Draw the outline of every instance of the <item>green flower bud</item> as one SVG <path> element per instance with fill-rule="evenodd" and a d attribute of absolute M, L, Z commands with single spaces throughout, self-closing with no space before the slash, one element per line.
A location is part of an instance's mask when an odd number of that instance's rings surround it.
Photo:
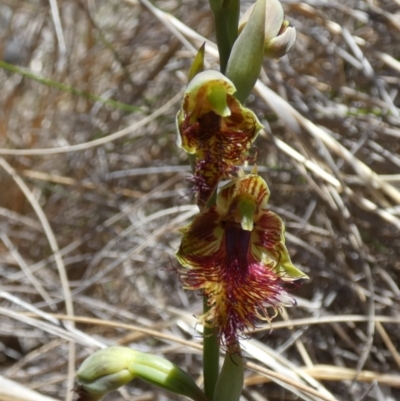
<path fill-rule="evenodd" d="M 267 0 L 265 11 L 265 32 L 264 53 L 265 57 L 277 59 L 287 54 L 294 44 L 296 37 L 296 31 L 294 27 L 289 27 L 289 22 L 284 19 L 284 12 L 281 3 L 277 0 Z M 255 4 L 248 9 L 240 20 L 239 25 L 239 32 L 241 32 L 248 23 L 251 14 L 255 6 Z"/>
<path fill-rule="evenodd" d="M 234 43 L 238 35 L 238 26 L 240 11 L 240 0 L 211 0 L 209 1 L 214 17 L 216 32 L 216 38 L 220 59 L 220 72 L 225 73 L 228 60 Z"/>
<path fill-rule="evenodd" d="M 109 392 L 122 386 L 133 380 L 135 376 L 129 369 L 130 366 L 135 357 L 137 352 L 129 348 L 117 347 L 110 347 L 96 352 L 84 360 L 77 373 L 78 382 L 81 384 L 81 391 L 94 396 L 89 400 L 97 400 Z"/>
<path fill-rule="evenodd" d="M 86 359 L 82 364 L 77 372 L 77 376 L 79 384 L 77 391 L 79 395 L 79 401 L 97 401 L 109 392 L 122 386 L 137 377 L 152 384 L 177 394 L 183 395 L 196 401 L 208 401 L 207 397 L 196 384 L 192 377 L 171 362 L 161 357 L 144 353 L 125 347 L 110 347 L 98 351 Z"/>

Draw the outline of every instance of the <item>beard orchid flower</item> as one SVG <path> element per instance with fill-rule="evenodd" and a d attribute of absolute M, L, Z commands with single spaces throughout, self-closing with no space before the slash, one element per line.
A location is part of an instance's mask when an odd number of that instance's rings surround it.
<path fill-rule="evenodd" d="M 244 107 L 234 96 L 236 89 L 233 83 L 223 75 L 216 71 L 209 70 L 197 74 L 188 85 L 181 108 L 177 116 L 178 137 L 177 142 L 178 146 L 194 156 L 194 179 L 199 208 L 204 208 L 214 192 L 220 180 L 229 178 L 237 169 L 236 165 L 241 165 L 249 159 L 248 150 L 262 127 L 255 114 L 250 110 Z"/>
<path fill-rule="evenodd" d="M 267 185 L 254 168 L 251 174 L 243 175 L 240 171 L 240 175 L 220 190 L 216 205 L 199 213 L 189 225 L 182 229 L 183 238 L 177 253 L 177 258 L 183 267 L 180 271 L 180 277 L 185 289 L 198 290 L 207 297 L 209 310 L 199 318 L 201 324 L 215 329 L 221 345 L 225 347 L 228 353 L 240 353 L 238 338 L 250 328 L 254 328 L 258 321 L 270 321 L 280 306 L 292 306 L 296 301 L 283 289 L 283 282 L 308 277 L 293 266 L 285 245 L 283 223 L 276 214 L 267 209 L 269 190 Z M 272 316 L 268 310 L 270 306 L 274 312 Z"/>

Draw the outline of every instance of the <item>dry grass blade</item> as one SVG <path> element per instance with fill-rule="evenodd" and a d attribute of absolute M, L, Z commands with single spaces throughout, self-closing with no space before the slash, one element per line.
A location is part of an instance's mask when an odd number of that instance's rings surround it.
<path fill-rule="evenodd" d="M 357 372 L 357 370 L 334 366 L 321 365 L 317 365 L 312 368 L 303 368 L 302 370 L 317 379 L 330 380 L 336 381 L 347 380 L 353 380 L 357 377 L 357 380 L 368 382 L 372 382 L 376 381 L 380 384 L 395 387 L 400 387 L 400 376 L 395 374 L 380 374 L 376 372 L 366 371 Z"/>
<path fill-rule="evenodd" d="M 288 360 L 280 355 L 276 352 L 263 344 L 253 340 L 242 342 L 243 349 L 264 366 L 265 365 L 273 371 L 290 380 L 291 383 L 300 384 L 305 384 L 312 387 L 315 391 L 315 393 L 310 392 L 313 396 L 311 397 L 303 398 L 303 395 L 296 390 L 296 385 L 294 388 L 288 387 L 288 390 L 294 391 L 301 399 L 310 400 L 318 400 L 321 396 L 325 399 L 334 400 L 335 398 L 329 391 L 325 389 L 323 385 L 314 380 L 310 375 L 299 372 L 297 367 Z"/>
<path fill-rule="evenodd" d="M 346 380 L 352 381 L 356 378 L 360 381 L 364 381 L 369 383 L 376 382 L 382 385 L 386 385 L 394 387 L 400 387 L 399 375 L 391 374 L 381 374 L 369 371 L 364 371 L 358 372 L 354 369 L 350 369 L 328 365 L 316 365 L 311 368 L 305 367 L 299 368 L 299 373 L 304 373 L 317 380 L 341 381 Z M 247 385 L 254 385 L 262 383 L 266 381 L 265 376 L 251 376 L 246 382 Z"/>
<path fill-rule="evenodd" d="M 54 398 L 45 396 L 22 385 L 15 381 L 6 378 L 0 375 L 0 400 L 3 401 L 59 401 Z"/>
<path fill-rule="evenodd" d="M 47 218 L 39 204 L 23 180 L 19 176 L 6 160 L 0 157 L 0 165 L 11 177 L 26 197 L 39 219 L 47 238 L 55 259 L 64 295 L 67 314 L 73 316 L 74 312 L 71 294 L 69 287 L 65 266 L 60 254 L 58 244 Z M 72 340 L 69 344 L 68 383 L 66 401 L 72 400 L 72 395 L 71 393 L 74 387 L 75 361 L 75 345 Z"/>
<path fill-rule="evenodd" d="M 43 149 L 23 149 L 19 150 L 9 149 L 0 149 L 0 155 L 49 155 L 87 150 L 96 147 L 109 143 L 129 135 L 133 138 L 142 135 L 134 132 L 139 130 L 140 128 L 153 121 L 159 116 L 163 114 L 167 111 L 181 99 L 181 93 L 178 93 L 163 106 L 156 110 L 155 112 L 129 127 L 118 131 L 104 138 L 102 138 L 85 143 L 74 145 Z"/>
<path fill-rule="evenodd" d="M 23 272 L 38 292 L 49 305 L 53 304 L 50 296 L 41 283 L 36 278 L 32 273 L 29 267 L 18 251 L 10 240 L 8 236 L 4 232 L 0 232 L 0 238 L 20 267 Z"/>

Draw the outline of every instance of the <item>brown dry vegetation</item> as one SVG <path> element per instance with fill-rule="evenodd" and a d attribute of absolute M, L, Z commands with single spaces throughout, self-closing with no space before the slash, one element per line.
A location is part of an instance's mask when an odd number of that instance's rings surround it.
<path fill-rule="evenodd" d="M 103 344 L 122 344 L 169 357 L 201 380 L 200 336 L 196 333 L 193 315 L 201 312 L 200 296 L 183 291 L 171 267 L 179 240 L 178 229 L 197 213 L 190 187 L 186 155 L 175 147 L 175 117 L 193 53 L 204 41 L 193 30 L 213 41 L 213 22 L 206 1 L 184 0 L 155 1 L 154 6 L 170 14 L 157 13 L 143 0 L 64 0 L 58 2 L 60 22 L 51 10 L 52 0 L 2 0 L 0 7 L 0 58 L 26 72 L 96 96 L 98 100 L 4 69 L 0 69 L 0 400 L 71 400 L 75 368 L 87 356 Z M 315 400 L 393 401 L 400 399 L 400 106 L 399 96 L 400 50 L 400 0 L 305 1 L 285 0 L 285 11 L 299 35 L 293 52 L 279 61 L 266 61 L 260 82 L 248 104 L 257 113 L 267 130 L 256 141 L 259 169 L 271 188 L 271 208 L 286 221 L 287 244 L 294 262 L 312 278 L 293 290 L 299 305 L 281 312 L 271 327 L 261 325 L 247 346 L 249 365 L 243 399 L 250 401 Z M 177 399 L 142 383 L 134 382 L 107 400 L 154 400 Z M 208 44 L 208 68 L 217 68 L 214 47 Z M 98 98 L 118 101 L 109 104 Z"/>

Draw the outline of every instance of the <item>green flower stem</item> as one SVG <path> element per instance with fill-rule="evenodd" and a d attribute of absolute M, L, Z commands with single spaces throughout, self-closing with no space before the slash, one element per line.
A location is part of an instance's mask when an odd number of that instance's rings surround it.
<path fill-rule="evenodd" d="M 244 364 L 243 357 L 238 354 L 230 354 L 226 353 L 224 363 L 219 376 L 219 379 L 216 386 L 213 401 L 238 401 L 242 392 L 244 381 Z M 239 350 L 241 345 L 237 344 Z"/>
<path fill-rule="evenodd" d="M 216 384 L 218 380 L 219 372 L 219 345 L 215 329 L 204 327 L 203 332 L 203 366 L 204 388 L 204 392 L 209 399 L 212 400 Z M 193 173 L 194 172 L 196 160 L 196 155 L 188 153 L 188 159 Z M 203 298 L 203 313 L 205 314 L 209 309 L 206 295 Z M 216 203 L 217 195 L 216 197 L 216 190 L 207 205 L 207 207 L 210 207 Z"/>
<path fill-rule="evenodd" d="M 214 392 L 219 375 L 219 344 L 215 328 L 210 328 L 204 327 L 203 340 L 203 365 L 204 387 L 204 391 L 207 397 L 212 401 Z M 208 208 L 216 204 L 217 198 L 217 189 L 208 202 L 207 207 Z M 207 296 L 203 296 L 203 313 L 205 314 L 209 309 Z"/>
<path fill-rule="evenodd" d="M 204 391 L 209 400 L 212 400 L 219 374 L 219 346 L 215 328 L 213 329 L 204 327 L 203 336 L 203 367 L 204 387 Z M 193 172 L 194 171 L 196 158 L 195 155 L 188 154 L 188 159 Z M 207 297 L 203 296 L 203 311 L 204 315 L 208 311 L 209 307 L 207 303 Z M 207 206 L 209 207 L 216 204 L 216 190 Z"/>
<path fill-rule="evenodd" d="M 238 34 L 238 25 L 240 9 L 240 0 L 225 0 L 222 2 L 216 2 L 210 1 L 210 5 L 213 12 L 216 32 L 216 38 L 220 59 L 220 72 L 225 73 L 226 68 L 232 48 Z"/>
<path fill-rule="evenodd" d="M 83 97 L 94 102 L 99 102 L 113 107 L 124 111 L 131 112 L 143 111 L 141 108 L 132 106 L 121 102 L 115 101 L 111 99 L 105 99 L 91 93 L 86 92 L 53 80 L 47 79 L 34 74 L 28 70 L 17 67 L 13 65 L 0 60 L 0 68 L 15 73 L 19 74 L 23 76 L 32 80 L 48 86 L 71 94 L 76 96 Z"/>
<path fill-rule="evenodd" d="M 216 385 L 218 380 L 219 372 L 219 347 L 218 340 L 216 334 L 215 328 L 212 329 L 204 327 L 203 352 L 203 364 L 204 386 L 204 391 L 206 395 L 210 400 L 214 399 L 214 393 Z M 207 304 L 207 298 L 208 297 L 204 296 L 203 301 L 203 312 L 206 313 L 209 308 Z"/>
<path fill-rule="evenodd" d="M 240 0 L 228 0 L 229 4 L 229 6 L 227 12 L 228 17 L 227 24 L 227 32 L 229 41 L 231 48 L 232 48 L 238 36 L 238 28 L 240 13 Z"/>
<path fill-rule="evenodd" d="M 226 68 L 231 50 L 231 46 L 229 42 L 227 31 L 227 17 L 222 10 L 218 10 L 220 11 L 214 12 L 214 17 L 216 29 L 216 40 L 219 52 L 220 62 L 220 72 L 225 73 Z"/>

